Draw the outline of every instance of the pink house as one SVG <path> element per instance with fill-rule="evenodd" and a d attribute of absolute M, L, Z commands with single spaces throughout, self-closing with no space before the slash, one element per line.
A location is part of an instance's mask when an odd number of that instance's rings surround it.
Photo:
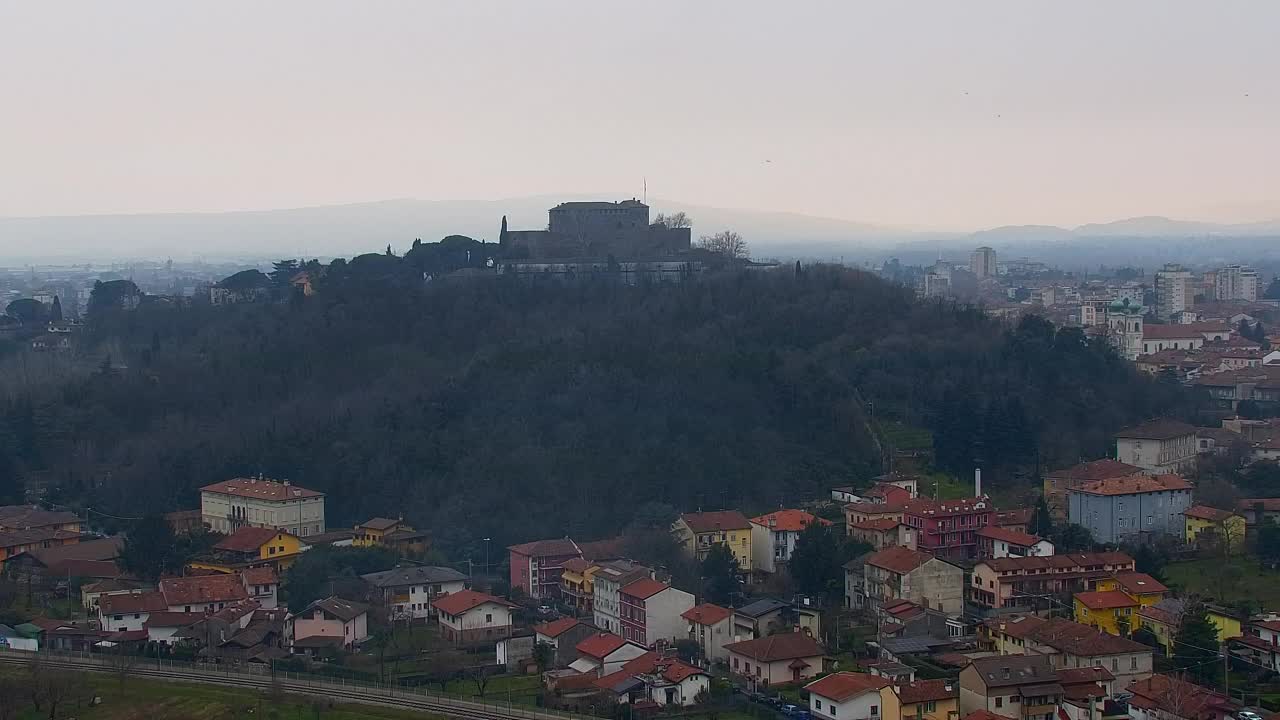
<path fill-rule="evenodd" d="M 513 589 L 520 588 L 529 596 L 535 598 L 557 598 L 560 594 L 560 585 L 565 562 L 582 557 L 582 551 L 572 539 L 566 538 L 543 540 L 510 546 L 510 585 Z"/>
<path fill-rule="evenodd" d="M 944 559 L 964 559 L 976 557 L 978 546 L 978 531 L 993 524 L 994 510 L 989 499 L 984 496 L 964 499 L 939 501 L 920 498 L 906 503 L 903 512 L 903 522 L 916 531 L 918 549 Z"/>
<path fill-rule="evenodd" d="M 360 644 L 368 638 L 367 621 L 367 606 L 332 596 L 312 603 L 293 620 L 293 644 L 296 649 L 315 648 L 327 645 L 349 647 Z"/>

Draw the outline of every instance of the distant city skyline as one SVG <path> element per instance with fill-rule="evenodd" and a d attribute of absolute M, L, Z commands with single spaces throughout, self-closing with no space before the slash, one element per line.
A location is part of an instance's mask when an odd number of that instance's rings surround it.
<path fill-rule="evenodd" d="M 962 231 L 1021 224 L 1072 226 L 1150 215 L 1213 222 L 1280 220 L 1280 88 L 1275 81 L 1280 3 L 1256 0 L 1220 5 L 1188 0 L 1058 4 L 1014 2 L 884 3 L 652 2 L 636 8 L 568 0 L 364 3 L 320 1 L 169 3 L 137 0 L 120 4 L 0 4 L 0 56 L 7 109 L 0 116 L 0 217 L 279 209 L 404 198 L 476 200 L 623 190 L 708 206 L 790 212 L 901 228 Z"/>

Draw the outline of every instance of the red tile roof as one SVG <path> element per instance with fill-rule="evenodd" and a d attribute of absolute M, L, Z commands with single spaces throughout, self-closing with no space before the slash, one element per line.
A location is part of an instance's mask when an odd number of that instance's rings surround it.
<path fill-rule="evenodd" d="M 305 498 L 324 497 L 323 493 L 290 484 L 286 481 L 278 482 L 268 479 L 244 478 L 237 478 L 201 487 L 201 492 L 207 492 L 225 494 L 241 497 L 280 502 Z"/>
<path fill-rule="evenodd" d="M 904 509 L 909 501 L 908 499 L 892 499 L 882 503 L 862 502 L 844 504 L 845 510 L 869 515 L 880 515 L 897 513 L 901 513 Z"/>
<path fill-rule="evenodd" d="M 1180 625 L 1180 616 L 1166 609 L 1155 606 L 1146 606 L 1140 608 L 1138 613 L 1141 617 L 1150 619 L 1163 624 L 1176 628 Z"/>
<path fill-rule="evenodd" d="M 254 585 L 266 585 L 277 584 L 278 579 L 273 568 L 269 567 L 248 568 L 240 573 L 245 584 Z"/>
<path fill-rule="evenodd" d="M 588 570 L 593 566 L 593 562 L 580 558 L 571 558 L 562 564 L 562 568 L 566 571 L 574 572 L 580 574 Z"/>
<path fill-rule="evenodd" d="M 171 606 L 229 602 L 245 599 L 248 595 L 238 575 L 215 575 L 162 579 L 159 583 L 159 590 L 164 596 L 167 603 Z"/>
<path fill-rule="evenodd" d="M 807 635 L 801 632 L 777 634 L 761 638 L 728 644 L 724 646 L 728 651 L 759 661 L 770 662 L 787 659 L 816 657 L 824 654 L 822 647 Z"/>
<path fill-rule="evenodd" d="M 865 673 L 845 672 L 837 672 L 805 685 L 804 689 L 808 692 L 838 702 L 857 696 L 870 691 L 877 691 L 891 685 L 890 681 L 886 678 Z"/>
<path fill-rule="evenodd" d="M 741 512 L 734 510 L 716 511 L 694 513 L 687 513 L 680 516 L 687 526 L 695 533 L 715 532 L 725 530 L 749 530 L 751 526 L 750 522 Z"/>
<path fill-rule="evenodd" d="M 999 572 L 1038 570 L 1053 568 L 1069 571 L 1076 569 L 1083 571 L 1085 567 L 1113 565 L 1133 566 L 1133 558 L 1118 550 L 1098 553 L 1084 553 L 1047 556 L 1012 557 L 981 560 L 978 564 L 984 564 Z M 1009 582 L 1020 581 L 1017 575 L 1007 577 Z"/>
<path fill-rule="evenodd" d="M 578 620 L 574 618 L 562 618 L 557 620 L 533 626 L 534 632 L 547 637 L 555 638 L 579 624 Z"/>
<path fill-rule="evenodd" d="M 871 554 L 865 558 L 865 564 L 889 570 L 898 574 L 907 574 L 935 557 L 928 553 L 917 551 L 901 546 L 893 546 Z"/>
<path fill-rule="evenodd" d="M 631 583 L 621 588 L 619 592 L 636 598 L 646 599 L 663 591 L 669 588 L 668 584 L 649 578 L 642 578 Z"/>
<path fill-rule="evenodd" d="M 1009 544 L 1024 547 L 1029 547 L 1043 540 L 1038 536 L 1006 529 L 1007 528 L 992 526 L 987 526 L 978 531 L 977 536 L 988 538 L 1005 542 Z"/>
<path fill-rule="evenodd" d="M 1134 607 L 1139 604 L 1122 591 L 1092 591 L 1077 593 L 1073 596 L 1089 609 L 1112 609 L 1126 607 Z"/>
<path fill-rule="evenodd" d="M 517 607 L 506 600 L 481 592 L 473 590 L 463 590 L 458 592 L 438 596 L 432 603 L 435 608 L 451 616 L 456 616 L 485 604 L 495 604 L 509 608 Z"/>
<path fill-rule="evenodd" d="M 147 613 L 167 610 L 168 605 L 163 595 L 157 592 L 134 593 L 111 595 L 103 595 L 99 597 L 99 607 L 103 615 Z"/>
<path fill-rule="evenodd" d="M 949 500 L 934 500 L 926 498 L 917 498 L 906 503 L 903 510 L 905 514 L 923 517 L 944 517 L 989 512 L 994 512 L 989 498 L 983 497 L 974 497 Z"/>
<path fill-rule="evenodd" d="M 242 527 L 215 544 L 214 549 L 225 551 L 245 553 L 255 553 L 264 545 L 275 538 L 277 534 L 290 534 L 285 531 L 261 527 Z"/>
<path fill-rule="evenodd" d="M 509 546 L 508 550 L 527 557 L 551 557 L 566 556 L 581 557 L 581 552 L 578 545 L 569 537 L 534 541 L 517 545 Z"/>
<path fill-rule="evenodd" d="M 1162 593 L 1169 591 L 1166 586 L 1148 574 L 1135 572 L 1117 574 L 1115 579 L 1121 588 L 1130 593 L 1135 594 Z"/>
<path fill-rule="evenodd" d="M 707 626 L 714 625 L 732 616 L 732 610 L 710 603 L 703 603 L 684 612 L 681 617 L 693 623 Z"/>
<path fill-rule="evenodd" d="M 1077 491 L 1088 494 L 1109 496 L 1179 490 L 1189 490 L 1193 488 L 1192 484 L 1180 476 L 1172 474 L 1154 476 L 1142 475 L 1136 475 L 1123 478 L 1114 478 L 1088 482 L 1080 486 Z"/>
<path fill-rule="evenodd" d="M 903 524 L 901 521 L 890 518 L 877 518 L 854 523 L 849 526 L 855 529 L 882 532 L 890 531 L 897 528 L 897 526 Z"/>
<path fill-rule="evenodd" d="M 1059 479 L 1081 480 L 1086 481 L 1129 476 L 1142 473 L 1144 469 L 1137 466 L 1126 464 L 1113 459 L 1101 459 L 1050 472 L 1049 477 Z"/>
<path fill-rule="evenodd" d="M 622 638 L 613 634 L 601 632 L 584 639 L 575 646 L 576 650 L 582 654 L 597 660 L 601 661 L 628 643 Z"/>
<path fill-rule="evenodd" d="M 583 558 L 589 561 L 595 561 L 614 558 L 619 558 L 625 555 L 624 549 L 625 543 L 623 537 L 617 537 L 600 540 L 578 543 Z"/>
<path fill-rule="evenodd" d="M 937 679 L 933 680 L 921 680 L 898 686 L 897 690 L 902 704 L 909 704 L 958 698 L 959 692 L 959 684 L 957 680 Z"/>
<path fill-rule="evenodd" d="M 1196 427 L 1175 420 L 1165 419 L 1158 419 L 1143 423 L 1133 427 L 1127 428 L 1116 433 L 1115 437 L 1126 439 L 1140 439 L 1163 440 L 1189 435 L 1194 436 L 1196 432 Z"/>
<path fill-rule="evenodd" d="M 115 561 L 109 560 L 88 560 L 71 558 L 54 563 L 48 566 L 48 575 L 65 578 L 72 577 L 99 579 L 108 579 L 120 577 L 124 574 Z"/>
<path fill-rule="evenodd" d="M 1151 652 L 1150 648 L 1134 641 L 1099 631 L 1095 628 L 1064 619 L 1048 619 L 1029 636 L 1035 642 L 1047 645 L 1061 652 L 1082 657 L 1093 657 L 1118 654 Z"/>
<path fill-rule="evenodd" d="M 1030 523 L 1034 514 L 1034 508 L 1017 508 L 1003 511 L 997 511 L 993 521 L 996 526 L 1025 525 Z"/>
<path fill-rule="evenodd" d="M 1186 510 L 1183 514 L 1188 517 L 1214 522 L 1221 522 L 1236 515 L 1233 512 L 1214 508 L 1204 505 L 1193 505 Z"/>
<path fill-rule="evenodd" d="M 794 509 L 784 509 L 758 516 L 750 521 L 774 531 L 784 531 L 799 532 L 816 521 L 823 525 L 832 525 L 831 521 L 820 518 L 802 510 Z"/>
<path fill-rule="evenodd" d="M 1263 511 L 1271 512 L 1280 511 L 1280 498 L 1247 498 L 1239 500 L 1237 505 L 1238 509 L 1242 511 L 1255 510 L 1257 506 L 1261 506 Z"/>
<path fill-rule="evenodd" d="M 395 527 L 403 522 L 402 520 L 380 517 L 375 517 L 363 522 L 356 527 L 378 531 L 385 531 Z"/>
<path fill-rule="evenodd" d="M 986 710 L 981 709 L 972 712 L 964 716 L 960 720 L 1009 720 L 1009 718 L 1002 716 Z"/>

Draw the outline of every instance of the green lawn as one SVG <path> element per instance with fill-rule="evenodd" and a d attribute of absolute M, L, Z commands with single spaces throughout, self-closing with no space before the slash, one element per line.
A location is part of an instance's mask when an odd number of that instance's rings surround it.
<path fill-rule="evenodd" d="M 421 712 L 347 703 L 322 706 L 318 715 L 309 697 L 287 694 L 277 701 L 262 692 L 221 686 L 175 683 L 133 678 L 121 686 L 116 677 L 89 673 L 76 676 L 91 686 L 94 693 L 102 699 L 102 704 L 96 707 L 68 705 L 65 713 L 59 710 L 59 717 L 75 717 L 81 720 L 230 720 L 234 718 L 260 718 L 264 720 L 359 720 L 369 718 L 387 720 L 420 720 L 439 717 Z M 47 707 L 41 714 L 28 707 L 18 715 L 19 720 L 35 720 L 47 717 Z"/>
<path fill-rule="evenodd" d="M 1165 575 L 1170 584 L 1187 593 L 1194 593 L 1226 603 L 1244 599 L 1256 600 L 1263 607 L 1271 608 L 1280 605 L 1280 572 L 1261 570 L 1256 560 L 1248 557 L 1239 557 L 1228 562 L 1220 558 L 1173 563 L 1166 566 Z"/>

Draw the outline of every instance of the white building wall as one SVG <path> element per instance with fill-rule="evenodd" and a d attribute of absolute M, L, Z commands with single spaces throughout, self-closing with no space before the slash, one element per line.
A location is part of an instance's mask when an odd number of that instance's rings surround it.
<path fill-rule="evenodd" d="M 593 607 L 593 618 L 595 626 L 602 630 L 616 634 L 620 633 L 620 622 L 618 614 L 619 600 L 619 587 L 617 583 L 601 577 L 601 573 L 597 573 L 594 580 L 593 589 L 594 598 Z"/>
<path fill-rule="evenodd" d="M 709 693 L 709 678 L 705 675 L 691 675 L 676 685 L 652 686 L 650 690 L 650 699 L 659 704 L 664 706 L 669 704 L 683 706 L 690 706 L 695 704 L 695 698 L 704 690 Z M 668 690 L 672 691 L 672 702 L 668 703 Z"/>
<path fill-rule="evenodd" d="M 212 530 L 226 534 L 234 531 L 233 523 L 229 518 L 234 513 L 243 515 L 242 524 L 254 527 L 268 527 L 286 530 L 300 537 L 326 532 L 324 501 L 324 496 L 274 501 L 258 498 L 247 498 L 225 493 L 201 491 L 202 519 Z"/>
<path fill-rule="evenodd" d="M 884 717 L 885 708 L 881 707 L 882 701 L 879 692 L 864 692 L 854 697 L 838 702 L 814 693 L 810 693 L 810 711 L 814 716 L 834 720 L 854 720 Z"/>
<path fill-rule="evenodd" d="M 765 526 L 752 522 L 751 534 L 752 564 L 753 568 L 771 573 L 775 572 L 772 532 Z"/>
<path fill-rule="evenodd" d="M 688 633 L 688 621 L 680 616 L 695 606 L 694 595 L 672 587 L 668 588 L 650 597 L 645 600 L 646 622 L 646 639 L 651 645 L 658 640 L 672 641 L 687 637 Z"/>
<path fill-rule="evenodd" d="M 511 617 L 510 610 L 505 606 L 493 603 L 486 603 L 469 610 L 459 616 L 451 616 L 441 612 L 439 616 L 440 624 L 458 631 L 466 631 L 490 628 L 503 628 L 511 625 Z"/>

